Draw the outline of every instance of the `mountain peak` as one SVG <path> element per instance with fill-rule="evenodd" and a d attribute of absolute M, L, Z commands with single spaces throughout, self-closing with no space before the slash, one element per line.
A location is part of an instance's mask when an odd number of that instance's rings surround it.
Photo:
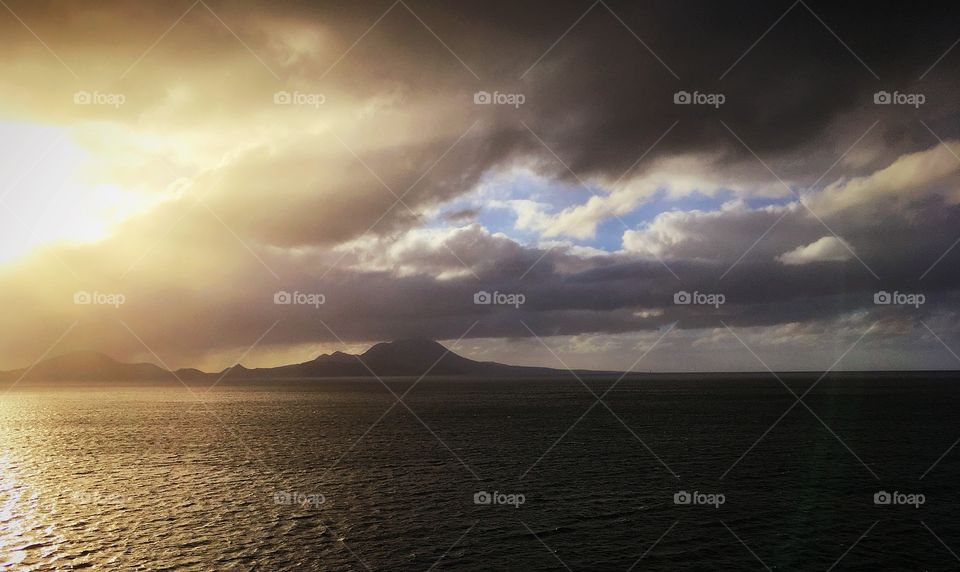
<path fill-rule="evenodd" d="M 81 365 L 98 364 L 113 364 L 120 363 L 107 355 L 99 352 L 91 351 L 76 351 L 59 355 L 48 359 L 43 363 L 68 365 L 73 364 Z"/>
<path fill-rule="evenodd" d="M 9 378 L 17 379 L 27 376 L 31 379 L 56 380 L 112 380 L 135 379 L 168 379 L 173 377 L 171 373 L 153 364 L 145 363 L 122 363 L 102 353 L 90 351 L 77 351 L 53 357 L 36 364 L 30 368 L 9 372 L 3 372 L 0 379 Z"/>
<path fill-rule="evenodd" d="M 387 352 L 413 352 L 417 354 L 436 354 L 441 355 L 448 350 L 441 344 L 433 340 L 422 338 L 409 338 L 396 340 L 389 342 L 382 342 L 374 345 L 362 355 L 366 356 L 372 353 Z"/>
<path fill-rule="evenodd" d="M 93 351 L 75 351 L 52 357 L 33 366 L 32 371 L 54 372 L 67 374 L 72 371 L 94 371 L 106 373 L 128 365 L 140 367 L 148 365 L 155 367 L 151 364 L 124 364 L 105 354 Z"/>
<path fill-rule="evenodd" d="M 389 362 L 393 363 L 420 364 L 424 363 L 428 366 L 435 361 L 445 357 L 459 357 L 441 344 L 433 340 L 413 338 L 415 339 L 402 339 L 389 342 L 384 342 L 374 345 L 359 357 L 370 364 Z"/>
<path fill-rule="evenodd" d="M 357 356 L 340 351 L 336 351 L 330 354 L 324 354 L 320 355 L 310 362 L 309 363 L 319 364 L 332 363 L 336 364 L 351 363 L 355 363 L 357 359 Z"/>

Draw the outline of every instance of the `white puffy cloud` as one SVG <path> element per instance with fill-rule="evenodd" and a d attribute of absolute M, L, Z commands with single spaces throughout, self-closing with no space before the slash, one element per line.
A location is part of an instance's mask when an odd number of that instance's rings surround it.
<path fill-rule="evenodd" d="M 926 149 L 903 155 L 887 166 L 869 175 L 850 179 L 840 179 L 829 185 L 820 192 L 811 192 L 805 198 L 812 210 L 821 216 L 832 216 L 851 209 L 856 209 L 871 212 L 909 207 L 910 203 L 933 196 L 938 196 L 949 204 L 960 204 L 960 141 L 948 141 L 943 144 L 936 144 Z"/>
<path fill-rule="evenodd" d="M 772 236 L 768 235 L 754 247 L 765 251 L 780 248 L 779 253 L 797 236 L 809 235 L 815 231 L 815 221 L 806 219 L 800 205 L 793 203 L 782 206 L 777 205 L 751 209 L 744 201 L 729 201 L 716 211 L 669 211 L 658 215 L 642 229 L 626 231 L 623 236 L 623 249 L 647 258 L 700 260 L 705 261 L 734 260 L 744 252 L 780 219 L 785 231 Z"/>
<path fill-rule="evenodd" d="M 555 214 L 549 214 L 547 204 L 531 202 L 516 202 L 512 204 L 518 216 L 517 227 L 539 231 L 546 237 L 566 236 L 578 239 L 589 239 L 595 237 L 598 226 L 609 219 L 626 216 L 641 206 L 653 200 L 672 201 L 698 194 L 705 196 L 716 196 L 720 193 L 731 192 L 737 197 L 772 198 L 784 196 L 788 191 L 780 184 L 756 179 L 753 170 L 755 163 L 748 166 L 740 163 L 727 166 L 710 156 L 674 156 L 657 160 L 653 166 L 638 176 L 612 180 L 600 179 L 586 182 L 600 189 L 611 189 L 603 194 L 594 194 L 585 203 L 568 207 Z"/>
<path fill-rule="evenodd" d="M 854 257 L 851 247 L 835 236 L 825 236 L 812 243 L 798 247 L 777 257 L 777 260 L 787 265 L 801 265 L 815 262 L 838 261 L 846 261 Z"/>
<path fill-rule="evenodd" d="M 642 256 L 662 259 L 724 261 L 731 263 L 748 250 L 753 257 L 795 266 L 818 261 L 848 261 L 859 256 L 860 247 L 878 252 L 896 223 L 898 232 L 913 228 L 923 218 L 933 220 L 930 213 L 920 216 L 931 205 L 960 205 L 960 143 L 950 142 L 905 155 L 868 175 L 849 179 L 842 178 L 820 190 L 805 191 L 796 199 L 781 205 L 752 207 L 742 200 L 729 201 L 716 210 L 669 211 L 660 214 L 641 229 L 626 231 L 623 236 L 623 249 Z M 858 243 L 845 234 L 855 235 Z M 878 226 L 884 220 L 885 228 Z"/>

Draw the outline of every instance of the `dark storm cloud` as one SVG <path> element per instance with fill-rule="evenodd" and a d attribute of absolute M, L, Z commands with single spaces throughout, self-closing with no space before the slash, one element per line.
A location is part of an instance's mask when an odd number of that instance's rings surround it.
<path fill-rule="evenodd" d="M 497 152 L 488 162 L 502 160 L 504 147 L 514 153 L 539 155 L 556 176 L 569 176 L 518 121 L 523 119 L 579 175 L 618 179 L 675 119 L 681 122 L 651 155 L 698 152 L 724 155 L 723 161 L 754 161 L 752 156 L 718 121 L 723 119 L 764 159 L 783 166 L 783 175 L 813 181 L 874 119 L 883 119 L 878 133 L 885 143 L 888 159 L 914 146 L 930 143 L 915 119 L 939 122 L 956 115 L 951 96 L 957 88 L 960 57 L 947 57 L 927 71 L 955 40 L 958 7 L 951 3 L 875 7 L 821 2 L 658 2 L 638 4 L 612 1 L 605 5 L 586 2 L 514 3 L 510 2 L 438 4 L 412 2 L 408 5 L 450 45 L 451 54 L 401 6 L 396 6 L 330 74 L 331 80 L 342 79 L 358 93 L 369 93 L 396 82 L 422 94 L 448 90 L 467 99 L 475 89 L 523 92 L 527 101 L 519 110 L 497 109 L 486 134 L 495 138 Z M 309 12 L 319 18 L 343 22 L 335 28 L 344 41 L 358 35 L 391 4 L 352 6 L 348 11 L 313 2 Z M 873 106 L 873 94 L 879 90 L 922 91 L 928 99 L 918 112 Z M 679 90 L 726 94 L 726 103 L 719 109 L 673 105 L 673 94 Z M 806 161 L 798 165 L 793 154 L 803 150 Z M 958 134 L 955 125 L 942 133 L 943 138 Z"/>
<path fill-rule="evenodd" d="M 952 99 L 960 81 L 960 56 L 951 53 L 930 69 L 956 39 L 957 4 L 949 2 L 878 7 L 824 2 L 568 2 L 385 2 L 300 2 L 254 5 L 211 1 L 209 6 L 240 31 L 284 81 L 301 77 L 363 99 L 400 89 L 407 105 L 438 95 L 462 99 L 464 114 L 486 119 L 483 135 L 491 144 L 461 162 L 483 169 L 517 154 L 539 155 L 556 175 L 569 176 L 519 122 L 523 119 L 578 175 L 618 179 L 675 120 L 681 121 L 650 157 L 672 153 L 721 153 L 727 162 L 753 159 L 718 121 L 723 119 L 760 155 L 775 164 L 783 160 L 784 177 L 815 178 L 836 158 L 835 139 L 851 141 L 876 119 L 883 118 L 879 133 L 890 156 L 929 142 L 928 134 L 916 129 L 918 117 L 943 127 L 942 138 L 960 134 Z M 135 55 L 142 52 L 144 40 L 157 36 L 155 21 L 175 21 L 189 5 L 116 2 L 81 9 L 71 3 L 14 3 L 20 16 L 56 40 L 52 45 L 75 57 L 119 41 Z M 188 41 L 161 48 L 152 58 L 173 57 L 188 48 L 223 54 L 237 47 L 219 38 L 225 32 L 208 13 L 198 8 L 181 25 L 195 33 L 208 26 L 218 34 L 192 33 Z M 322 35 L 323 53 L 282 63 L 271 61 L 282 25 L 317 28 Z M 923 91 L 928 101 L 918 112 L 872 105 L 876 90 Z M 527 100 L 520 109 L 478 109 L 471 104 L 473 91 L 524 92 Z M 724 93 L 727 101 L 720 109 L 672 104 L 677 90 Z M 15 41 L 34 42 L 14 19 L 4 19 L 0 24 Z M 95 33 L 97 22 L 122 22 L 110 38 Z M 798 166 L 792 153 L 804 151 L 806 160 Z"/>

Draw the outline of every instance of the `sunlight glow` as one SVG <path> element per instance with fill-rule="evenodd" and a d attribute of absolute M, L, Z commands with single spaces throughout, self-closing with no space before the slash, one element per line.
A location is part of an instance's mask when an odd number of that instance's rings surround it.
<path fill-rule="evenodd" d="M 100 181 L 92 181 L 88 173 L 95 157 L 74 142 L 67 129 L 24 123 L 0 122 L 0 139 L 3 143 L 0 164 L 0 265 L 9 262 L 40 247 L 59 242 L 85 243 L 98 241 L 108 237 L 113 226 L 135 214 L 146 210 L 156 202 L 144 193 Z"/>

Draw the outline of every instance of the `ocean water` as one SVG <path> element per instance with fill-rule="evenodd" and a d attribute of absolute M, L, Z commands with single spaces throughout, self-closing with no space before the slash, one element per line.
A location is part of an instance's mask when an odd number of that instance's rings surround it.
<path fill-rule="evenodd" d="M 950 379 L 823 380 L 800 404 L 775 378 L 762 376 L 739 379 L 704 378 L 625 380 L 600 403 L 577 380 L 424 380 L 400 402 L 376 379 L 287 382 L 188 390 L 181 386 L 17 388 L 0 397 L 0 568 L 14 570 L 630 570 L 947 570 L 959 567 L 960 450 L 953 450 L 930 469 L 960 436 L 960 386 Z M 800 395 L 816 378 L 798 377 L 786 380 Z M 588 386 L 599 396 L 614 380 L 590 379 Z M 412 380 L 387 380 L 397 396 L 410 388 Z M 876 493 L 889 492 L 894 504 L 875 504 Z"/>

